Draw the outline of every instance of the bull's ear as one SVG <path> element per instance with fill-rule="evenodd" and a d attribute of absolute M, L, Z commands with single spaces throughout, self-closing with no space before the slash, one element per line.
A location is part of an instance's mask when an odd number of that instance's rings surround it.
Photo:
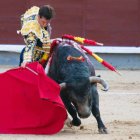
<path fill-rule="evenodd" d="M 66 83 L 63 83 L 59 84 L 59 85 L 61 89 L 62 90 L 66 88 Z"/>

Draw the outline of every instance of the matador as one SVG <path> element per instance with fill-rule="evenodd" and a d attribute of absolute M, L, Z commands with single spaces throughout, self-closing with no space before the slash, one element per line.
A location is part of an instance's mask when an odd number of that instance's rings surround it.
<path fill-rule="evenodd" d="M 20 57 L 20 65 L 24 67 L 25 67 L 27 63 L 37 61 L 44 67 L 45 67 L 45 65 L 49 56 L 50 50 L 50 43 L 51 27 L 50 22 L 52 18 L 53 18 L 55 13 L 53 7 L 52 7 L 49 5 L 45 5 L 40 8 L 36 6 L 34 6 L 27 10 L 21 17 L 21 30 L 18 31 L 19 34 L 20 32 L 23 37 L 26 45 L 26 46 L 22 51 Z"/>

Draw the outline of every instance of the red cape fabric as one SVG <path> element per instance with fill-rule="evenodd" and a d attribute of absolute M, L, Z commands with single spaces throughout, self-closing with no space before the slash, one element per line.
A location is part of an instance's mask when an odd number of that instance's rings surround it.
<path fill-rule="evenodd" d="M 0 73 L 0 133 L 19 134 L 54 134 L 58 132 L 63 128 L 64 122 L 66 120 L 67 116 L 66 110 L 62 101 L 59 95 L 60 93 L 60 88 L 58 84 L 54 81 L 45 75 L 44 69 L 42 67 L 39 63 L 35 62 L 28 65 L 29 68 L 38 73 L 38 75 L 35 74 L 28 69 L 26 68 L 20 68 L 12 69 L 4 73 Z"/>

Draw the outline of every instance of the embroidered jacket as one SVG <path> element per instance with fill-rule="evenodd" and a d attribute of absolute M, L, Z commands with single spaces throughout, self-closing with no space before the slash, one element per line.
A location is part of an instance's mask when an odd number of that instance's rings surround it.
<path fill-rule="evenodd" d="M 51 28 L 50 24 L 48 25 L 46 29 L 45 28 L 41 28 L 40 24 L 39 24 L 37 19 L 38 17 L 39 7 L 33 6 L 33 7 L 26 11 L 21 17 L 21 26 L 22 26 L 20 31 L 19 31 L 24 38 L 24 40 L 26 44 L 25 50 L 23 56 L 23 62 L 28 62 L 39 61 L 41 63 L 43 61 L 47 60 L 48 56 L 50 52 L 50 40 Z"/>

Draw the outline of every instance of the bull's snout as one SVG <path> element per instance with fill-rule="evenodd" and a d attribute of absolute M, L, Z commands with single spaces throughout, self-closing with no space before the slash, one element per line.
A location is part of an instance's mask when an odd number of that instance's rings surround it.
<path fill-rule="evenodd" d="M 84 104 L 77 103 L 77 108 L 78 114 L 80 118 L 88 118 L 89 117 L 91 113 L 91 109 L 89 105 L 88 104 L 88 99 L 85 103 L 84 101 Z"/>
<path fill-rule="evenodd" d="M 86 107 L 87 108 L 83 108 L 80 110 L 78 110 L 78 114 L 80 118 L 88 118 L 89 117 L 91 113 L 90 108 Z"/>
<path fill-rule="evenodd" d="M 85 119 L 83 118 L 88 118 L 90 116 L 91 112 L 86 112 L 82 113 L 78 113 L 79 117 Z"/>

